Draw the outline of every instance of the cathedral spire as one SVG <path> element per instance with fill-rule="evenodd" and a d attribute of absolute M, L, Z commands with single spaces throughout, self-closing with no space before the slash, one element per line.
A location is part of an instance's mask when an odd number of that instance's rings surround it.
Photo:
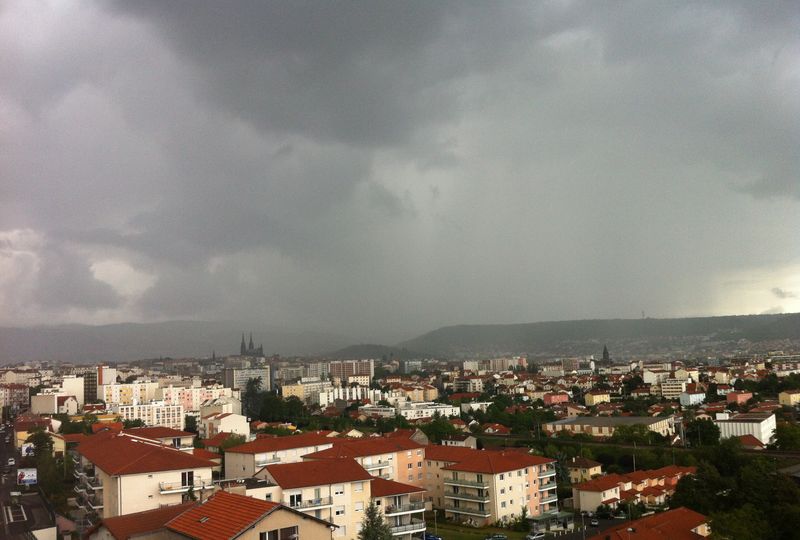
<path fill-rule="evenodd" d="M 254 349 L 254 344 L 253 342 L 252 331 L 249 335 L 249 343 L 248 350 L 251 351 Z"/>
<path fill-rule="evenodd" d="M 246 352 L 245 334 L 243 333 L 242 332 L 242 336 L 240 348 L 240 355 L 244 356 Z"/>

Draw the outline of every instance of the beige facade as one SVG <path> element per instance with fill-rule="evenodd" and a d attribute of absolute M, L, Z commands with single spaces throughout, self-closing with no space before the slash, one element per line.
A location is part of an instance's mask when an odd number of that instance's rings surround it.
<path fill-rule="evenodd" d="M 606 403 L 611 401 L 610 394 L 606 392 L 588 392 L 585 396 L 585 404 L 588 406 L 592 406 L 597 405 L 601 403 Z"/>
<path fill-rule="evenodd" d="M 800 404 L 800 390 L 787 390 L 779 393 L 779 402 L 781 405 L 793 407 Z"/>

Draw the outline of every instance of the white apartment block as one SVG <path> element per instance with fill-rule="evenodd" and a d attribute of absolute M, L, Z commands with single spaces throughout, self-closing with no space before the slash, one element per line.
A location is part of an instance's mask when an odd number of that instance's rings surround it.
<path fill-rule="evenodd" d="M 678 399 L 684 391 L 685 393 L 687 381 L 683 379 L 668 378 L 661 382 L 660 387 L 662 396 L 667 399 Z"/>
<path fill-rule="evenodd" d="M 185 412 L 182 405 L 168 405 L 162 402 L 154 401 L 146 404 L 118 405 L 113 405 L 112 411 L 117 414 L 124 420 L 142 420 L 146 426 L 161 426 L 168 427 L 179 430 L 183 430 L 185 426 Z"/>
<path fill-rule="evenodd" d="M 375 390 L 371 389 L 367 386 L 342 386 L 340 387 L 334 387 L 317 394 L 318 404 L 324 408 L 334 403 L 335 400 L 355 401 L 368 399 L 374 403 L 384 398 L 380 390 Z"/>
<path fill-rule="evenodd" d="M 267 465 L 277 463 L 292 463 L 302 461 L 302 456 L 332 447 L 334 442 L 330 435 L 334 432 L 310 432 L 304 434 L 282 437 L 263 436 L 241 445 L 229 448 L 225 452 L 225 473 L 227 478 L 245 478 L 250 477 Z"/>
<path fill-rule="evenodd" d="M 201 405 L 204 401 L 226 397 L 233 397 L 233 390 L 220 385 L 206 386 L 194 386 L 186 387 L 169 385 L 171 386 L 160 388 L 156 391 L 156 399 L 164 401 L 167 405 L 182 405 L 185 411 L 199 411 Z"/>
<path fill-rule="evenodd" d="M 739 437 L 745 435 L 752 435 L 765 445 L 773 442 L 776 428 L 776 418 L 774 414 L 768 413 L 745 413 L 731 416 L 727 413 L 717 413 L 716 418 L 713 422 L 720 428 L 720 439 L 732 437 Z"/>

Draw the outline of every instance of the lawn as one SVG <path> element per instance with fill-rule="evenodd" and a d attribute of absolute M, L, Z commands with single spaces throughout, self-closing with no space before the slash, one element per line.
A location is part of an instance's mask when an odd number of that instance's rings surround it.
<path fill-rule="evenodd" d="M 479 529 L 467 527 L 445 522 L 438 520 L 438 534 L 436 531 L 433 520 L 427 520 L 427 532 L 437 534 L 445 540 L 482 540 L 487 536 L 491 534 L 498 533 L 505 534 L 511 540 L 524 540 L 527 533 L 523 532 L 511 531 L 504 529 L 489 527 Z"/>

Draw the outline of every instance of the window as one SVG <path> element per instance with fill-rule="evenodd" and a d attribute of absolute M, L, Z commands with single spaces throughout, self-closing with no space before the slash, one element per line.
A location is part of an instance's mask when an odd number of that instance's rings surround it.
<path fill-rule="evenodd" d="M 517 475 L 518 477 L 522 476 L 522 471 L 520 470 L 521 471 L 517 471 Z"/>
<path fill-rule="evenodd" d="M 364 507 L 364 503 L 361 501 L 357 501 L 356 503 L 355 501 L 354 510 L 357 512 L 359 512 L 363 511 Z"/>
<path fill-rule="evenodd" d="M 363 491 L 363 482 L 357 482 L 355 483 L 354 484 L 354 490 L 355 492 L 359 492 Z"/>
<path fill-rule="evenodd" d="M 337 485 L 335 486 L 334 487 L 334 496 L 340 496 L 344 494 L 344 486 L 342 485 Z"/>
<path fill-rule="evenodd" d="M 408 481 L 413 481 L 413 474 L 409 474 L 408 477 Z"/>
<path fill-rule="evenodd" d="M 408 469 L 412 469 L 413 467 L 413 463 L 408 463 L 407 466 Z"/>
<path fill-rule="evenodd" d="M 345 514 L 345 507 L 343 506 L 339 506 L 335 508 L 335 516 L 340 516 Z"/>
<path fill-rule="evenodd" d="M 422 468 L 423 464 L 421 460 L 420 462 L 417 463 L 417 467 L 420 468 Z"/>
<path fill-rule="evenodd" d="M 302 493 L 296 493 L 294 494 L 290 494 L 289 499 L 289 506 L 300 506 L 302 503 Z"/>
<path fill-rule="evenodd" d="M 416 451 L 417 455 L 417 456 L 421 456 L 422 455 L 422 451 L 423 450 L 419 449 Z"/>
<path fill-rule="evenodd" d="M 500 480 L 504 480 L 504 474 L 500 474 L 499 479 Z"/>
<path fill-rule="evenodd" d="M 506 491 L 505 488 L 501 488 L 500 492 L 501 494 L 505 494 Z"/>
<path fill-rule="evenodd" d="M 410 457 L 408 458 L 412 457 L 412 452 L 410 451 L 407 452 L 407 457 Z"/>
<path fill-rule="evenodd" d="M 187 486 L 194 485 L 194 475 L 193 477 L 194 472 L 192 471 L 181 472 L 181 486 Z"/>
<path fill-rule="evenodd" d="M 506 508 L 506 502 L 504 501 L 502 502 L 501 503 L 501 508 Z"/>
<path fill-rule="evenodd" d="M 293 526 L 275 530 L 259 533 L 259 540 L 296 540 L 298 537 L 298 526 Z"/>
<path fill-rule="evenodd" d="M 418 473 L 418 479 L 420 479 L 420 481 L 423 477 L 423 473 Z"/>

